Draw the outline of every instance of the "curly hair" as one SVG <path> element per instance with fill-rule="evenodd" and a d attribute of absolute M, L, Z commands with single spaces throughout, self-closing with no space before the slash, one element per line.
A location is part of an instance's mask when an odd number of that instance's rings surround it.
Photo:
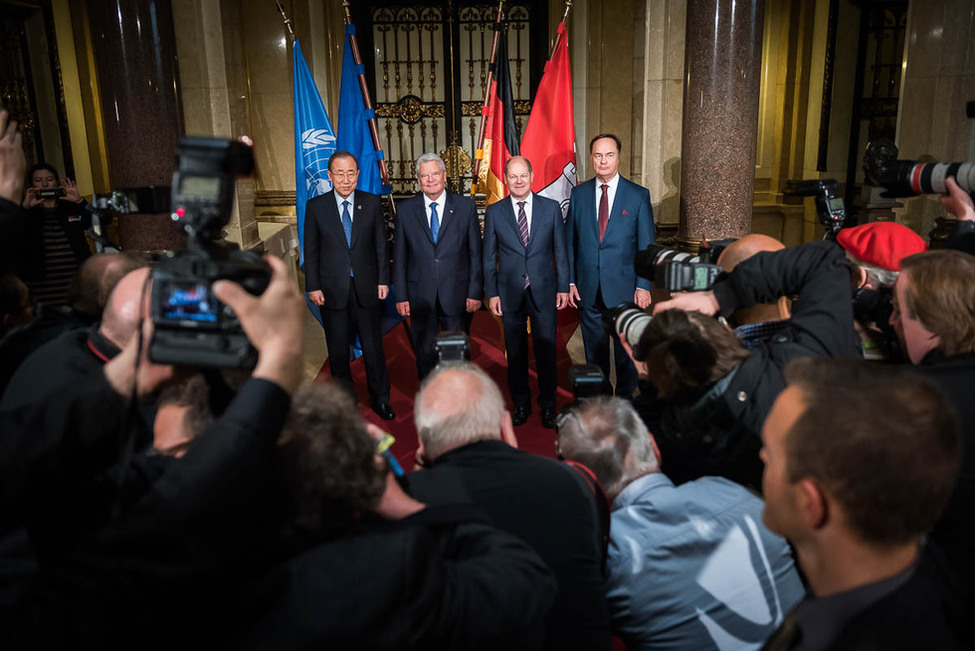
<path fill-rule="evenodd" d="M 311 384 L 302 389 L 294 398 L 289 416 L 283 429 L 279 453 L 282 475 L 290 490 L 295 508 L 291 534 L 317 536 L 334 534 L 349 528 L 359 517 L 362 512 L 374 506 L 385 491 L 386 472 L 376 456 L 376 442 L 366 431 L 365 422 L 357 411 L 353 400 L 344 390 L 332 385 Z"/>

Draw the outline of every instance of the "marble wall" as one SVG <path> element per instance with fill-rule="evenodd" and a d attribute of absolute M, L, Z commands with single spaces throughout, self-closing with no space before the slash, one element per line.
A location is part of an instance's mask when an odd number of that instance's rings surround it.
<path fill-rule="evenodd" d="M 686 0 L 665 0 L 661 2 L 647 2 L 644 26 L 644 62 L 642 84 L 643 102 L 642 139 L 643 145 L 640 175 L 651 192 L 655 219 L 658 225 L 676 226 L 679 220 L 682 120 Z"/>
<path fill-rule="evenodd" d="M 965 102 L 975 100 L 975 3 L 971 0 L 913 0 L 909 11 L 897 132 L 897 141 L 901 159 L 922 159 L 948 162 L 968 160 L 973 128 L 965 113 Z M 932 229 L 935 218 L 945 214 L 936 197 L 929 195 L 906 200 L 904 208 L 898 211 L 898 219 L 925 235 Z"/>

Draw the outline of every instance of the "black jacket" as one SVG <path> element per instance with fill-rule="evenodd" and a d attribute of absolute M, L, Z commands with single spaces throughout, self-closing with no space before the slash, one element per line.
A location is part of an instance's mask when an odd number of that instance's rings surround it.
<path fill-rule="evenodd" d="M 677 483 L 708 475 L 721 475 L 757 490 L 761 489 L 762 465 L 758 457 L 763 423 L 776 398 L 785 386 L 784 369 L 792 359 L 810 356 L 861 356 L 859 339 L 854 328 L 850 275 L 842 249 L 833 242 L 820 241 L 789 248 L 781 251 L 760 253 L 744 261 L 730 274 L 721 277 L 713 287 L 722 315 L 729 316 L 737 309 L 773 301 L 781 296 L 795 297 L 788 325 L 766 341 L 758 343 L 732 372 L 720 380 L 693 405 L 676 405 L 658 399 L 652 387 L 643 384 L 635 405 L 660 446 L 663 471 Z"/>
<path fill-rule="evenodd" d="M 545 649 L 579 649 L 594 650 L 611 648 L 608 609 L 603 592 L 601 531 L 593 493 L 573 470 L 556 461 L 518 450 L 499 440 L 485 440 L 464 445 L 440 456 L 433 467 L 408 474 L 410 492 L 418 499 L 432 505 L 471 503 L 483 511 L 495 526 L 526 541 L 552 570 L 558 583 L 558 595 L 546 622 Z"/>
<path fill-rule="evenodd" d="M 465 509 L 429 508 L 411 517 L 367 533 L 352 535 L 321 544 L 300 554 L 270 574 L 254 604 L 255 610 L 235 647 L 250 649 L 281 649 L 302 648 L 435 650 L 440 649 L 537 649 L 541 640 L 543 619 L 556 593 L 555 581 L 539 557 L 520 540 L 475 520 L 484 518 Z"/>
<path fill-rule="evenodd" d="M 945 358 L 939 349 L 929 352 L 920 365 L 909 367 L 914 371 L 926 377 L 940 388 L 954 408 L 958 417 L 963 444 L 962 460 L 954 491 L 945 511 L 931 533 L 931 539 L 935 541 L 957 574 L 966 592 L 970 609 L 975 607 L 975 511 L 975 402 L 972 391 L 975 386 L 975 354 Z"/>

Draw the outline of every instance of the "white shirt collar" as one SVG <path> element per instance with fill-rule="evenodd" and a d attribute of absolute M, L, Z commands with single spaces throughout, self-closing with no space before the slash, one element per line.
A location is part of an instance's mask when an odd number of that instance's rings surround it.
<path fill-rule="evenodd" d="M 349 211 L 351 216 L 354 212 L 355 198 L 355 191 L 353 190 L 347 198 L 342 198 L 340 194 L 336 191 L 333 193 L 335 197 L 338 211 L 341 218 L 342 212 L 342 205 L 344 201 L 349 201 Z"/>
<path fill-rule="evenodd" d="M 438 206 L 438 214 L 442 214 L 445 207 L 446 190 L 444 189 L 438 197 L 432 200 L 425 194 L 422 194 L 424 201 L 424 207 L 428 214 L 429 213 L 430 205 L 435 202 Z"/>
<path fill-rule="evenodd" d="M 526 211 L 530 211 L 533 206 L 533 194 L 535 193 L 530 192 L 524 200 L 526 204 L 525 207 Z M 513 197 L 509 195 L 515 215 L 517 216 L 518 210 L 518 206 L 519 200 L 517 200 Z"/>
<path fill-rule="evenodd" d="M 608 191 L 613 192 L 616 190 L 620 179 L 620 174 L 617 172 L 614 177 L 609 180 L 607 184 L 609 186 Z M 601 192 L 601 187 L 603 183 L 597 178 L 595 178 L 597 192 Z"/>

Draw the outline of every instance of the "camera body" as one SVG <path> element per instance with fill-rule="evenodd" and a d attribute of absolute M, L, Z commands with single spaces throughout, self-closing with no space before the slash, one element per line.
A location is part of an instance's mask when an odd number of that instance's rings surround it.
<path fill-rule="evenodd" d="M 45 188 L 37 190 L 37 196 L 41 199 L 56 199 L 60 198 L 64 196 L 64 192 L 63 188 L 58 187 L 54 188 Z"/>
<path fill-rule="evenodd" d="M 869 142 L 864 154 L 863 167 L 866 179 L 870 184 L 883 187 L 887 191 L 881 196 L 890 197 L 906 197 L 930 193 L 947 194 L 946 178 L 954 177 L 960 188 L 975 197 L 975 162 L 954 163 L 932 162 L 926 163 L 908 160 L 897 160 L 899 150 L 892 141 L 885 139 Z"/>
<path fill-rule="evenodd" d="M 470 339 L 465 333 L 458 331 L 445 331 L 437 335 L 435 339 L 435 347 L 438 357 L 438 365 L 446 363 L 458 363 L 470 361 Z"/>
<path fill-rule="evenodd" d="M 270 282 L 270 269 L 256 253 L 240 251 L 235 244 L 219 241 L 222 229 L 230 220 L 236 176 L 249 173 L 253 168 L 252 148 L 239 142 L 214 138 L 189 137 L 181 140 L 178 151 L 179 169 L 174 173 L 172 195 L 172 217 L 182 224 L 188 236 L 187 248 L 159 264 L 152 272 L 152 314 L 154 333 L 149 349 L 149 359 L 158 363 L 231 368 L 251 368 L 256 364 L 257 354 L 244 333 L 234 312 L 215 298 L 212 291 L 212 282 L 222 279 L 236 281 L 252 294 L 260 295 Z"/>
<path fill-rule="evenodd" d="M 702 253 L 699 257 L 659 245 L 651 244 L 645 250 L 637 252 L 634 261 L 634 268 L 638 275 L 654 283 L 656 287 L 672 292 L 697 291 L 709 290 L 721 271 L 721 267 L 711 263 L 711 250 L 707 247 L 702 247 Z"/>

